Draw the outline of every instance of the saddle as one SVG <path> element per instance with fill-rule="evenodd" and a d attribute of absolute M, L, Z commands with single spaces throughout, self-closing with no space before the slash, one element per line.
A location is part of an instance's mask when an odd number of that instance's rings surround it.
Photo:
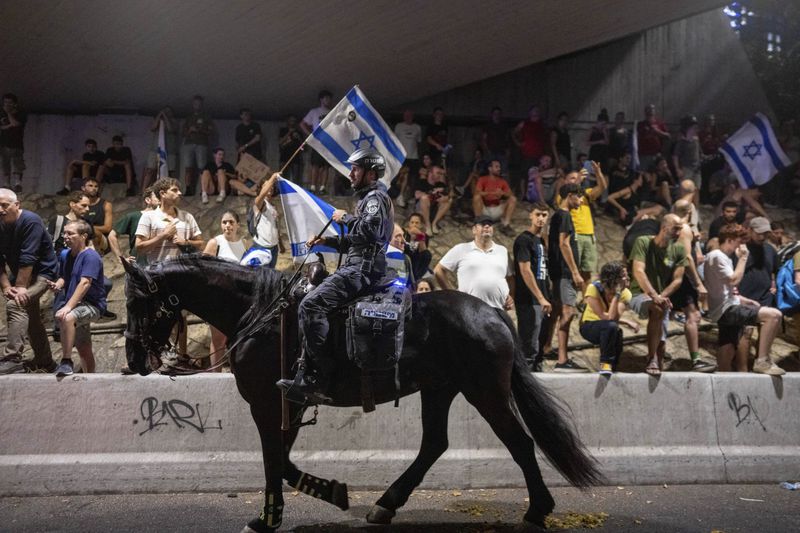
<path fill-rule="evenodd" d="M 345 315 L 345 343 L 348 359 L 361 369 L 361 387 L 362 405 L 365 412 L 372 412 L 375 408 L 375 402 L 372 390 L 372 373 L 395 369 L 395 385 L 399 391 L 398 363 L 403 350 L 405 320 L 411 319 L 411 291 L 403 280 L 395 277 L 395 271 L 389 270 L 386 276 L 375 285 L 332 312 Z M 299 302 L 314 286 L 318 285 L 327 274 L 316 267 L 311 269 L 293 292 L 294 298 Z"/>

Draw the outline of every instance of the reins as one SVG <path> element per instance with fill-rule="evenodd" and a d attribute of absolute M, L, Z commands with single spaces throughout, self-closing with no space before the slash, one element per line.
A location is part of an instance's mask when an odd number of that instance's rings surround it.
<path fill-rule="evenodd" d="M 217 353 L 225 350 L 219 361 L 207 368 L 185 370 L 172 367 L 171 372 L 164 372 L 173 375 L 191 375 L 215 371 L 221 367 L 230 360 L 230 355 L 237 346 L 246 339 L 262 332 L 289 307 L 289 302 L 286 297 L 298 279 L 310 254 L 308 253 L 279 292 L 266 307 L 266 310 L 258 320 L 253 320 L 253 313 L 257 310 L 258 303 L 255 299 L 240 321 L 236 328 L 246 319 L 249 323 L 236 334 L 236 339 L 230 346 L 218 349 L 204 356 L 196 357 L 173 350 L 175 354 L 195 361 L 208 358 Z M 160 319 L 162 312 L 171 318 L 174 313 L 180 313 L 181 309 L 179 297 L 168 289 L 162 271 L 164 266 L 159 263 L 153 276 L 147 274 L 146 279 L 148 292 L 152 295 L 159 295 L 159 280 L 164 286 L 164 292 L 168 293 L 166 301 L 171 308 L 165 308 L 165 300 L 161 299 L 161 304 L 155 316 Z M 135 339 L 142 343 L 149 353 L 152 349 L 152 344 L 159 344 L 148 334 L 146 339 Z M 320 238 L 334 220 L 330 219 L 314 239 Z M 166 344 L 155 347 L 160 353 L 164 347 L 175 348 L 168 339 Z M 181 334 L 183 321 L 179 318 L 177 337 Z M 132 338 L 126 330 L 125 337 Z"/>

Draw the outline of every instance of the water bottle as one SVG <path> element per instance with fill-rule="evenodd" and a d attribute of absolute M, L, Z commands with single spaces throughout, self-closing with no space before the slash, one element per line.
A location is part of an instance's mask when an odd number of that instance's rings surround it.
<path fill-rule="evenodd" d="M 796 490 L 800 490 L 800 482 L 795 483 L 785 482 L 781 482 L 780 486 L 785 489 L 794 491 Z"/>

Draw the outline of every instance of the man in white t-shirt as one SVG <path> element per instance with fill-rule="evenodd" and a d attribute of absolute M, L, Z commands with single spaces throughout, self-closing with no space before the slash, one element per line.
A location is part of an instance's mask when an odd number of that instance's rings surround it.
<path fill-rule="evenodd" d="M 199 227 L 191 214 L 176 207 L 182 197 L 177 180 L 170 178 L 161 178 L 154 183 L 153 188 L 162 206 L 154 210 L 143 212 L 136 230 L 137 242 L 137 251 L 146 255 L 149 263 L 172 258 L 182 253 L 201 251 L 204 244 Z"/>
<path fill-rule="evenodd" d="M 458 290 L 472 295 L 497 308 L 510 310 L 513 306 L 513 300 L 510 294 L 508 280 L 512 274 L 509 267 L 508 252 L 504 246 L 493 242 L 493 220 L 487 216 L 480 216 L 475 219 L 472 229 L 474 240 L 456 245 L 448 251 L 434 269 L 435 278 L 443 289 L 453 289 L 447 274 L 451 272 L 457 274 Z"/>
<path fill-rule="evenodd" d="M 394 131 L 406 152 L 406 158 L 404 164 L 409 170 L 408 177 L 413 182 L 408 184 L 408 190 L 414 191 L 420 167 L 419 152 L 419 143 L 421 143 L 422 130 L 420 125 L 414 122 L 414 112 L 406 109 L 403 113 L 403 121 L 396 124 Z"/>
<path fill-rule="evenodd" d="M 308 111 L 300 124 L 301 129 L 308 137 L 330 111 L 332 100 L 332 94 L 326 90 L 321 90 L 318 96 L 319 102 L 319 106 Z M 320 194 L 325 194 L 325 189 L 328 178 L 328 170 L 330 166 L 326 159 L 316 151 L 312 151 L 310 160 L 311 164 L 310 191 L 315 193 L 318 189 Z"/>
<path fill-rule="evenodd" d="M 718 236 L 719 248 L 712 251 L 706 256 L 705 271 L 705 283 L 708 291 L 709 319 L 717 323 L 719 330 L 718 368 L 723 371 L 730 370 L 739 340 L 746 326 L 760 326 L 759 341 L 757 357 L 753 367 L 754 372 L 775 376 L 783 375 L 785 371 L 773 363 L 770 357 L 771 347 L 780 327 L 782 315 L 778 309 L 761 305 L 757 302 L 739 295 L 737 288 L 743 277 L 749 253 L 747 246 L 741 242 L 746 234 L 744 229 L 737 224 L 729 224 L 722 227 Z M 735 362 L 736 369 L 743 370 L 747 368 L 747 359 Z M 732 256 L 735 252 L 738 262 L 734 270 Z"/>

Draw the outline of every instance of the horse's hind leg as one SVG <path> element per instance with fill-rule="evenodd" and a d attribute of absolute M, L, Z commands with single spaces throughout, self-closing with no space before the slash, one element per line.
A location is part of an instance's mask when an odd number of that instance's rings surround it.
<path fill-rule="evenodd" d="M 423 432 L 420 450 L 415 460 L 405 471 L 387 490 L 376 503 L 367 515 L 367 521 L 371 523 L 384 524 L 390 523 L 397 509 L 406 503 L 411 493 L 421 482 L 424 476 L 433 464 L 448 448 L 447 428 L 449 408 L 457 392 L 450 388 L 436 390 L 430 389 L 423 389 L 421 393 L 421 403 Z"/>
<path fill-rule="evenodd" d="M 299 491 L 332 504 L 343 510 L 349 509 L 349 502 L 347 485 L 336 480 L 329 480 L 317 477 L 299 470 L 290 458 L 290 453 L 299 431 L 299 427 L 294 427 L 288 431 L 284 432 L 283 445 L 283 476 L 288 484 Z M 293 423 L 301 421 L 304 410 L 292 406 L 292 419 Z"/>
<path fill-rule="evenodd" d="M 519 465 L 523 472 L 529 494 L 530 506 L 524 517 L 524 521 L 543 527 L 545 517 L 550 514 L 555 506 L 552 496 L 544 483 L 535 455 L 535 448 L 533 440 L 529 437 L 514 414 L 509 403 L 509 395 L 496 388 L 488 388 L 478 391 L 469 392 L 464 391 L 465 397 L 479 412 L 490 425 L 492 429 L 507 448 L 515 462 Z"/>

